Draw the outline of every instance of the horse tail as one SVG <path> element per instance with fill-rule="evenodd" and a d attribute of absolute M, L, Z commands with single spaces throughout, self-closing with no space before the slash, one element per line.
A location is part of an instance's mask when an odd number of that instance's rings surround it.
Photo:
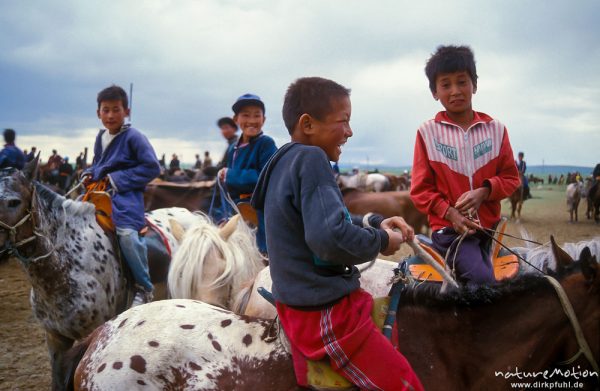
<path fill-rule="evenodd" d="M 84 339 L 77 343 L 66 352 L 63 356 L 60 364 L 64 377 L 63 381 L 64 389 L 68 391 L 74 390 L 75 382 L 75 372 L 83 356 L 91 344 L 97 333 L 100 328 L 99 326 L 94 332 Z"/>

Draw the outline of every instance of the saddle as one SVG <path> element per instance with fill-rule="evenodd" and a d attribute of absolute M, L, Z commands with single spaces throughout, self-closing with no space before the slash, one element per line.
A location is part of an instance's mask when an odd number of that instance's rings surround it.
<path fill-rule="evenodd" d="M 503 218 L 496 228 L 495 238 L 499 242 L 493 241 L 490 254 L 496 280 L 499 281 L 512 278 L 516 276 L 519 270 L 519 262 L 517 256 L 502 249 L 501 243 L 506 229 L 507 220 Z M 433 267 L 416 257 L 411 257 L 407 262 L 410 273 L 413 278 L 419 281 L 443 282 L 443 278 Z M 432 246 L 431 240 L 427 237 L 423 235 L 417 235 L 420 247 L 430 255 L 441 265 L 444 266 L 444 257 L 437 252 Z"/>

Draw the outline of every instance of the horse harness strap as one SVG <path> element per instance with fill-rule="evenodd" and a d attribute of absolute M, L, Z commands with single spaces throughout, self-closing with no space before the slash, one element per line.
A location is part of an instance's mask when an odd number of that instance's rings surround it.
<path fill-rule="evenodd" d="M 598 364 L 594 358 L 590 348 L 581 329 L 579 322 L 567 295 L 563 288 L 557 280 L 549 275 L 545 275 L 545 278 L 549 281 L 556 291 L 564 311 L 571 323 L 580 349 L 572 358 L 561 363 L 562 364 L 571 364 L 583 353 L 596 372 L 600 372 Z"/>
<path fill-rule="evenodd" d="M 24 224 L 27 220 L 32 219 L 32 211 L 30 211 L 18 222 L 12 226 L 0 221 L 0 227 L 9 232 L 9 238 L 5 243 L 3 247 L 0 251 L 0 253 L 6 252 L 15 256 L 25 265 L 29 265 L 33 261 L 45 258 L 51 255 L 55 249 L 53 248 L 47 253 L 43 255 L 35 257 L 25 257 L 19 252 L 18 248 L 33 241 L 38 237 L 43 236 L 34 230 L 31 236 L 15 243 L 17 231 L 17 228 Z"/>

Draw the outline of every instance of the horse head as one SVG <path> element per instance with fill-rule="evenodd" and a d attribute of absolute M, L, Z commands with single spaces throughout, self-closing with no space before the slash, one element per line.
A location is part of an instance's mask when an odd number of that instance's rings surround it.
<path fill-rule="evenodd" d="M 31 204 L 33 191 L 32 180 L 37 173 L 38 162 L 37 158 L 27 163 L 22 171 L 12 168 L 0 170 L 0 243 L 2 243 L 2 248 L 0 251 L 0 259 L 6 258 L 10 253 L 14 253 L 19 247 L 27 243 L 22 242 L 33 236 L 33 229 L 30 220 Z"/>

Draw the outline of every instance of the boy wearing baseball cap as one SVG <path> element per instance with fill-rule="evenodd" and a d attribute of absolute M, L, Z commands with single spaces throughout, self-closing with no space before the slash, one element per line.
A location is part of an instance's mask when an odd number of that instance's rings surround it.
<path fill-rule="evenodd" d="M 263 133 L 262 128 L 265 122 L 265 106 L 259 96 L 250 93 L 240 96 L 232 106 L 234 114 L 233 119 L 243 133 L 238 141 L 230 146 L 227 151 L 226 167 L 219 171 L 219 178 L 225 185 L 234 202 L 249 201 L 257 182 L 260 172 L 272 155 L 276 152 L 277 148 L 273 139 Z M 264 229 L 263 213 L 259 211 L 258 216 L 257 243 L 260 252 L 267 253 Z"/>

